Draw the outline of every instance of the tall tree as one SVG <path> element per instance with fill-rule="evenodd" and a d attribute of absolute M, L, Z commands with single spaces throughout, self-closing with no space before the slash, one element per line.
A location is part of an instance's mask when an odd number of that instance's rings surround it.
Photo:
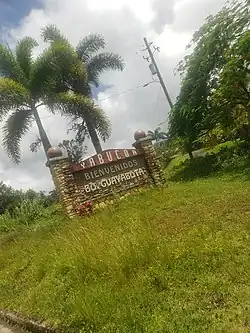
<path fill-rule="evenodd" d="M 46 155 L 48 150 L 51 146 L 50 142 L 41 122 L 38 112 L 38 108 L 43 105 L 48 105 L 52 111 L 57 102 L 54 96 L 51 92 L 58 86 L 58 81 L 65 71 L 68 75 L 74 71 L 74 77 L 81 79 L 86 78 L 86 71 L 80 64 L 78 59 L 70 48 L 58 43 L 45 50 L 40 56 L 35 59 L 33 57 L 33 49 L 38 45 L 36 41 L 29 37 L 24 37 L 17 45 L 14 51 L 4 44 L 0 44 L 0 120 L 7 119 L 3 127 L 3 145 L 7 153 L 16 163 L 20 163 L 20 143 L 22 138 L 28 131 L 34 121 L 36 122 L 43 147 Z M 92 102 L 86 98 L 80 102 L 88 108 L 93 108 Z M 64 72 L 60 69 L 64 67 Z"/>
<path fill-rule="evenodd" d="M 161 128 L 159 127 L 157 128 L 153 131 L 148 131 L 148 133 L 147 134 L 152 137 L 152 140 L 158 142 L 162 140 L 164 140 L 168 138 L 168 134 L 165 132 L 161 131 Z"/>
<path fill-rule="evenodd" d="M 104 52 L 100 52 L 106 45 L 104 38 L 97 34 L 91 34 L 79 41 L 75 51 L 78 58 L 81 62 L 87 73 L 87 79 L 84 81 L 75 80 L 75 77 L 62 77 L 60 95 L 61 105 L 57 105 L 65 112 L 74 117 L 73 119 L 78 131 L 86 131 L 91 139 L 97 153 L 101 153 L 102 149 L 98 134 L 103 141 L 109 138 L 111 132 L 109 121 L 103 110 L 95 108 L 94 110 L 83 109 L 80 107 L 81 101 L 84 97 L 92 98 L 92 87 L 98 87 L 100 83 L 100 75 L 109 70 L 117 70 L 122 71 L 124 67 L 124 62 L 118 54 Z M 44 40 L 53 43 L 60 41 L 66 45 L 70 45 L 68 41 L 53 24 L 44 28 L 42 33 Z"/>
<path fill-rule="evenodd" d="M 213 103 L 219 107 L 218 116 L 219 114 L 219 120 L 222 124 L 234 121 L 234 117 L 236 108 L 245 110 L 247 117 L 249 130 L 250 128 L 250 32 L 244 32 L 235 45 L 230 48 L 226 55 L 226 63 L 220 76 L 218 87 L 213 93 Z"/>
<path fill-rule="evenodd" d="M 44 150 L 47 151 L 51 145 L 39 117 L 37 109 L 40 105 L 40 99 L 43 93 L 42 85 L 47 74 L 43 73 L 42 58 L 35 62 L 32 61 L 32 49 L 37 46 L 37 42 L 33 39 L 28 37 L 23 39 L 18 43 L 13 53 L 6 45 L 0 44 L 0 70 L 1 74 L 0 83 L 0 121 L 9 114 L 9 116 L 3 128 L 3 145 L 9 156 L 17 163 L 20 161 L 20 151 L 19 147 L 22 137 L 29 129 L 33 121 L 36 121 L 41 139 L 43 144 Z"/>
<path fill-rule="evenodd" d="M 214 91 L 218 86 L 222 71 L 227 62 L 227 54 L 229 49 L 236 44 L 244 32 L 248 30 L 249 19 L 248 6 L 248 0 L 239 0 L 229 2 L 221 11 L 214 16 L 209 16 L 204 24 L 199 30 L 194 33 L 192 41 L 188 47 L 193 48 L 193 52 L 185 58 L 178 66 L 178 70 L 182 77 L 181 90 L 176 103 L 170 114 L 170 135 L 182 138 L 191 157 L 194 144 L 203 130 L 211 128 L 217 123 L 217 116 L 215 116 L 217 110 L 216 106 L 212 103 L 212 95 Z"/>

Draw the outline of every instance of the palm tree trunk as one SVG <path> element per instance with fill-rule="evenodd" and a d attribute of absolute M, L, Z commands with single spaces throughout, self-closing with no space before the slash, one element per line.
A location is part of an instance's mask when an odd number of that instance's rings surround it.
<path fill-rule="evenodd" d="M 248 122 L 248 126 L 250 129 L 250 106 L 247 105 L 246 107 Z"/>
<path fill-rule="evenodd" d="M 34 116 L 38 129 L 39 133 L 42 143 L 46 156 L 47 158 L 47 152 L 48 150 L 51 146 L 51 144 L 45 131 L 40 118 L 36 107 L 34 105 L 32 108 L 32 112 Z"/>
<path fill-rule="evenodd" d="M 184 143 L 184 148 L 185 150 L 188 154 L 191 160 L 192 159 L 194 158 L 193 151 L 192 142 L 188 140 L 185 142 Z"/>
<path fill-rule="evenodd" d="M 192 159 L 194 158 L 193 152 L 191 150 L 187 153 L 189 154 L 189 158 Z"/>
<path fill-rule="evenodd" d="M 87 118 L 86 121 L 86 126 L 88 130 L 90 137 L 95 149 L 96 153 L 99 154 L 102 152 L 102 149 L 100 141 L 97 134 L 96 130 L 92 124 Z"/>

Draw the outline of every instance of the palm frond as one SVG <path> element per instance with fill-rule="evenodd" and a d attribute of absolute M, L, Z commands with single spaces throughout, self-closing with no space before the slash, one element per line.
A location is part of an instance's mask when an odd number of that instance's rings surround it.
<path fill-rule="evenodd" d="M 84 62 L 88 61 L 94 53 L 98 52 L 99 50 L 104 48 L 106 44 L 105 41 L 104 37 L 98 34 L 89 34 L 89 35 L 80 40 L 76 48 L 76 51 L 79 58 L 80 59 Z"/>
<path fill-rule="evenodd" d="M 0 44 L 0 76 L 3 77 L 12 79 L 18 82 L 20 82 L 26 85 L 27 84 L 27 80 L 21 68 L 17 62 L 14 55 L 11 51 L 6 45 Z"/>
<path fill-rule="evenodd" d="M 0 120 L 2 120 L 4 116 L 5 117 L 8 112 L 14 109 L 18 109 L 29 105 L 31 98 L 30 100 L 30 95 L 27 89 L 26 88 L 17 82 L 12 80 L 13 79 L 5 78 L 0 78 Z"/>
<path fill-rule="evenodd" d="M 21 40 L 18 43 L 16 47 L 16 59 L 23 72 L 24 72 L 27 78 L 28 79 L 29 79 L 30 69 L 31 69 L 32 57 L 32 52 L 34 48 L 34 47 L 38 46 L 38 44 L 36 40 L 30 37 L 26 37 Z"/>
<path fill-rule="evenodd" d="M 111 131 L 111 127 L 110 122 L 104 111 L 98 106 L 94 104 L 94 102 L 88 97 L 79 94 L 69 93 L 62 93 L 54 96 L 55 98 L 52 103 L 53 107 L 53 111 L 55 109 L 61 112 L 62 115 L 71 117 L 73 119 L 73 123 L 76 123 L 79 119 L 84 121 L 87 119 L 91 122 L 96 130 L 99 134 L 103 141 L 105 141 L 110 137 Z"/>
<path fill-rule="evenodd" d="M 75 94 L 70 92 L 64 92 L 66 93 L 61 93 L 51 96 L 51 102 L 50 107 L 59 111 L 64 115 L 72 117 L 75 117 L 75 119 L 82 117 L 85 114 L 89 114 L 93 111 L 94 111 L 96 106 L 90 98 L 79 94 Z"/>
<path fill-rule="evenodd" d="M 31 80 L 31 88 L 34 94 L 50 95 L 50 93 L 63 92 L 71 89 L 78 82 L 79 84 L 87 80 L 87 71 L 78 58 L 73 48 L 69 45 L 59 41 L 60 42 L 55 42 L 37 58 L 32 67 Z"/>
<path fill-rule="evenodd" d="M 55 25 L 51 24 L 49 25 L 48 25 L 44 28 L 42 30 L 41 36 L 45 42 L 66 42 L 68 45 L 69 43 L 65 36 L 62 35 L 60 31 Z"/>
<path fill-rule="evenodd" d="M 101 53 L 91 58 L 90 62 L 87 65 L 88 81 L 92 84 L 94 84 L 97 88 L 99 84 L 99 78 L 100 74 L 106 71 L 111 70 L 117 70 L 121 71 L 123 70 L 125 65 L 123 60 L 118 54 L 110 53 Z"/>
<path fill-rule="evenodd" d="M 94 111 L 96 111 L 91 114 L 92 123 L 97 132 L 101 138 L 104 142 L 110 137 L 111 133 L 111 123 L 108 117 L 105 113 L 101 108 L 96 107 Z"/>
<path fill-rule="evenodd" d="M 16 163 L 20 163 L 20 142 L 23 136 L 29 129 L 31 125 L 33 120 L 33 116 L 31 110 L 19 109 L 11 114 L 3 127 L 3 146 L 9 157 Z"/>
<path fill-rule="evenodd" d="M 149 130 L 147 132 L 147 136 L 149 136 L 153 138 L 154 138 L 155 134 L 153 131 Z"/>

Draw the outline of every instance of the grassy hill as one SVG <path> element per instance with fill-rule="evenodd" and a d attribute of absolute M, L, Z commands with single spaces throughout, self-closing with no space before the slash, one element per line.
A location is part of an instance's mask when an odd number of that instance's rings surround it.
<path fill-rule="evenodd" d="M 250 181 L 236 172 L 233 177 L 226 175 L 178 183 L 170 183 L 167 188 L 143 190 L 88 218 L 70 221 L 58 210 L 54 212 L 50 209 L 40 218 L 39 223 L 2 233 L 0 237 L 0 308 L 7 308 L 35 318 L 42 319 L 66 332 L 81 333 L 85 332 L 154 333 L 195 333 L 211 332 L 241 333 L 250 332 L 250 285 L 249 281 L 250 267 L 250 244 L 249 240 L 250 222 Z M 178 171 L 183 170 L 183 166 L 177 165 Z"/>

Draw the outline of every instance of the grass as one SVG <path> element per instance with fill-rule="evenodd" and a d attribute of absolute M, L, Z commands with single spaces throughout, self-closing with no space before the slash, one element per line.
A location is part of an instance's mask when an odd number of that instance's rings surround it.
<path fill-rule="evenodd" d="M 64 332 L 81 333 L 85 332 L 154 333 L 187 333 L 210 333 L 214 332 L 237 333 L 245 333 L 250 331 L 250 286 L 249 282 L 250 266 L 249 253 L 250 208 L 249 204 L 250 182 L 239 178 L 229 181 L 216 178 L 211 178 L 171 185 L 166 188 L 144 190 L 86 219 L 70 221 L 60 218 L 61 223 L 54 227 L 52 223 L 44 222 L 46 227 L 30 227 L 24 230 L 2 234 L 0 241 L 0 308 L 5 308 L 46 321 L 54 326 L 63 328 Z"/>
<path fill-rule="evenodd" d="M 229 180 L 240 178 L 243 180 L 250 180 L 250 154 L 249 145 L 243 141 L 239 142 L 233 142 L 229 141 L 216 146 L 212 149 L 202 149 L 194 152 L 195 159 L 190 159 L 187 154 L 178 156 L 171 161 L 165 170 L 166 178 L 170 181 L 190 181 L 192 180 L 210 177 L 225 178 Z"/>

